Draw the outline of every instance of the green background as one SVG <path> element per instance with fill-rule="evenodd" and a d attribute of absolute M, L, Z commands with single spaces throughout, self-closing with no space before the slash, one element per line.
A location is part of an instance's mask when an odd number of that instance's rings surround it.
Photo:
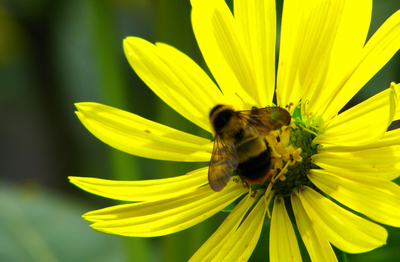
<path fill-rule="evenodd" d="M 145 159 L 120 152 L 99 141 L 84 128 L 75 115 L 74 103 L 89 101 L 102 103 L 122 109 L 181 130 L 211 138 L 210 134 L 205 133 L 172 110 L 145 86 L 130 67 L 123 53 L 122 40 L 128 36 L 138 36 L 153 42 L 157 41 L 171 44 L 187 54 L 205 69 L 205 64 L 194 38 L 190 21 L 190 0 L 139 0 L 95 1 L 5 0 L 0 3 L 0 261 L 187 261 L 220 224 L 226 214 L 220 214 L 190 229 L 168 236 L 156 238 L 131 238 L 102 234 L 91 229 L 81 216 L 85 212 L 116 204 L 112 201 L 87 193 L 69 184 L 67 176 L 87 176 L 112 179 L 135 180 L 176 176 L 208 164 L 177 163 Z M 400 54 L 397 54 L 367 85 L 350 103 L 353 105 L 388 87 L 391 81 L 400 82 Z M 389 231 L 388 245 L 368 253 L 357 255 L 348 255 L 348 261 L 399 261 L 400 229 L 387 227 Z M 400 8 L 400 2 L 391 0 L 375 0 L 370 35 L 393 13 Z M 266 227 L 251 259 L 253 261 L 268 260 L 268 227 Z M 282 2 L 278 1 L 278 11 L 282 9 Z M 305 261 L 309 258 L 303 248 Z"/>

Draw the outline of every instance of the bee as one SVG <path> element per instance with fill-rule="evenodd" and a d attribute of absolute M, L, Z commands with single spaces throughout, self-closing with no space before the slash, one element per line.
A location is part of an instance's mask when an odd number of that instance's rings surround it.
<path fill-rule="evenodd" d="M 254 107 L 250 110 L 235 111 L 232 106 L 219 104 L 212 108 L 209 115 L 210 121 L 213 128 L 215 137 L 213 150 L 208 173 L 208 180 L 211 187 L 214 191 L 219 192 L 225 187 L 233 173 L 237 173 L 247 184 L 256 183 L 262 184 L 270 176 L 271 158 L 270 147 L 264 137 L 274 130 L 278 130 L 285 125 L 290 125 L 291 117 L 288 111 L 280 107 L 270 107 L 260 108 Z"/>

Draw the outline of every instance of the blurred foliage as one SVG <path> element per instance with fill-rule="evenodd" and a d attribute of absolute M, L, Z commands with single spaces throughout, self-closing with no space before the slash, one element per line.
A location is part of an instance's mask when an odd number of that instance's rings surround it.
<path fill-rule="evenodd" d="M 121 41 L 128 36 L 137 36 L 153 42 L 157 41 L 171 44 L 187 54 L 208 71 L 194 38 L 190 23 L 190 0 L 95 0 L 72 1 L 28 0 L 5 0 L 0 3 L 0 175 L 0 261 L 186 261 L 216 229 L 226 214 L 221 214 L 195 227 L 173 235 L 151 239 L 126 238 L 98 233 L 91 229 L 81 217 L 84 212 L 116 204 L 111 201 L 83 192 L 68 183 L 67 176 L 89 176 L 113 179 L 146 179 L 181 175 L 200 166 L 188 163 L 175 163 L 145 159 L 120 152 L 100 142 L 83 127 L 73 113 L 75 102 L 89 101 L 98 102 L 123 109 L 176 128 L 206 137 L 210 136 L 177 114 L 147 88 L 135 74 L 124 57 Z M 367 85 L 351 102 L 349 107 L 388 87 L 391 81 L 400 82 L 400 59 L 398 54 Z M 397 261 L 400 257 L 397 249 L 400 239 L 400 230 L 391 228 L 387 246 L 365 254 L 348 256 L 349 261 Z M 399 1 L 379 0 L 374 3 L 372 34 L 400 5 Z M 253 261 L 265 260 L 268 255 L 268 234 L 267 226 L 252 257 Z M 277 6 L 280 11 L 283 5 L 279 0 Z M 232 0 L 227 1 L 232 8 Z"/>
<path fill-rule="evenodd" d="M 15 185 L 3 182 L 0 186 L 0 225 L 0 261 L 14 262 L 21 261 L 44 261 L 48 262 L 63 261 L 81 261 L 112 262 L 126 261 L 126 256 L 122 246 L 123 237 L 110 236 L 97 232 L 88 227 L 89 223 L 82 223 L 82 213 L 95 206 L 84 203 L 74 196 L 67 196 L 30 183 Z"/>

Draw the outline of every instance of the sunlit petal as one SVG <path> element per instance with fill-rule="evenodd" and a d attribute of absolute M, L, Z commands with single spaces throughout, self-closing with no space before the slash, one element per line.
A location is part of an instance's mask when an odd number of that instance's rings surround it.
<path fill-rule="evenodd" d="M 311 170 L 310 179 L 317 187 L 327 194 L 348 207 L 367 216 L 376 221 L 385 224 L 400 227 L 400 187 L 394 183 L 384 179 L 373 177 L 355 177 L 351 175 L 330 172 L 323 170 Z"/>
<path fill-rule="evenodd" d="M 289 261 L 302 261 L 296 237 L 295 233 L 293 229 L 291 221 L 287 213 L 284 200 L 279 196 L 275 198 L 272 214 L 270 229 L 270 261 L 274 262 Z"/>
<path fill-rule="evenodd" d="M 231 182 L 220 193 L 215 193 L 209 186 L 205 186 L 177 197 L 116 206 L 89 212 L 84 215 L 85 219 L 94 222 L 91 226 L 95 229 L 103 232 L 126 236 L 149 237 L 159 236 L 169 234 L 180 231 L 199 223 L 203 221 L 221 210 L 230 203 L 248 191 L 239 183 Z"/>
<path fill-rule="evenodd" d="M 131 113 L 111 107 L 96 103 L 76 103 L 78 110 L 77 115 L 81 121 L 90 132 L 105 143 L 119 150 L 135 155 L 155 159 L 181 161 L 209 161 L 212 150 L 212 143 L 210 140 L 191 135 L 148 120 Z"/>
<path fill-rule="evenodd" d="M 368 149 L 358 151 L 344 152 L 326 152 L 318 154 L 312 156 L 313 163 L 329 171 L 336 172 L 336 170 L 341 170 L 345 169 L 349 172 L 362 174 L 367 177 L 371 176 L 384 178 L 390 180 L 397 178 L 400 174 L 400 146 L 396 146 Z"/>
<path fill-rule="evenodd" d="M 358 59 L 365 43 L 370 25 L 372 10 L 372 0 L 345 0 L 343 12 L 340 18 L 338 29 L 336 34 L 331 52 L 329 58 L 329 65 L 324 84 L 315 89 L 313 94 L 307 98 L 310 102 L 307 106 L 306 111 L 315 115 L 322 107 L 322 109 L 326 107 L 326 101 L 331 98 L 332 94 L 336 89 L 329 84 L 336 81 L 337 78 L 341 77 L 348 72 L 356 59 Z"/>
<path fill-rule="evenodd" d="M 192 23 L 195 36 L 204 58 L 213 75 L 218 83 L 224 95 L 229 99 L 230 103 L 240 109 L 248 109 L 257 104 L 255 99 L 256 89 L 254 73 L 245 48 L 244 47 L 243 38 L 240 31 L 238 31 L 236 23 L 229 9 L 224 0 L 191 0 L 193 8 L 192 13 Z M 266 105 L 257 105 L 261 107 Z"/>
<path fill-rule="evenodd" d="M 322 145 L 324 146 L 319 149 L 319 152 L 323 153 L 324 152 L 349 152 L 366 150 L 371 149 L 377 149 L 385 147 L 389 148 L 394 145 L 400 145 L 400 129 L 396 129 L 386 132 L 385 134 L 382 138 L 370 144 L 359 146 L 345 146 L 328 144 Z M 391 151 L 391 148 L 387 150 Z M 396 107 L 399 109 L 400 107 Z"/>
<path fill-rule="evenodd" d="M 244 46 L 247 50 L 250 61 L 253 66 L 256 82 L 256 96 L 257 104 L 261 106 L 272 105 L 275 85 L 275 57 L 276 35 L 276 9 L 274 0 L 258 0 L 254 1 L 242 0 L 234 0 L 234 15 L 237 22 L 238 29 L 243 36 Z"/>
<path fill-rule="evenodd" d="M 220 226 L 214 233 L 191 258 L 190 261 L 210 261 L 215 258 L 217 254 L 221 251 L 221 249 L 233 235 L 240 224 L 242 222 L 243 218 L 254 203 L 255 198 L 248 195 L 240 201 L 240 202 L 229 215 Z"/>
<path fill-rule="evenodd" d="M 227 262 L 232 261 L 247 261 L 250 257 L 257 243 L 260 236 L 263 224 L 267 209 L 266 201 L 264 201 L 263 196 L 261 198 L 240 226 L 235 232 L 228 240 L 225 244 L 221 249 L 215 258 L 215 261 L 223 261 Z"/>
<path fill-rule="evenodd" d="M 350 71 L 342 77 L 337 77 L 335 82 L 334 80 L 327 84 L 327 90 L 336 90 L 328 96 L 329 100 L 322 101 L 326 106 L 326 110 L 321 116 L 321 120 L 319 124 L 328 120 L 339 112 L 348 101 L 374 76 L 392 57 L 400 48 L 400 11 L 397 11 L 381 26 L 369 40 L 361 52 L 358 59 L 355 59 L 355 63 Z"/>
<path fill-rule="evenodd" d="M 130 64 L 135 71 L 144 82 L 165 102 L 184 117 L 206 130 L 210 131 L 208 115 L 203 113 L 208 111 L 215 105 L 224 101 L 221 93 L 215 85 L 197 64 L 185 55 L 172 47 L 164 44 L 160 44 L 154 45 L 140 38 L 134 37 L 129 37 L 124 40 L 124 50 Z"/>
<path fill-rule="evenodd" d="M 332 144 L 350 146 L 357 146 L 369 144 L 378 140 L 384 135 L 392 121 L 400 99 L 400 91 L 398 90 L 396 85 L 392 85 L 391 87 L 383 91 L 361 103 L 336 116 L 327 126 L 322 134 L 315 138 L 314 142 L 318 144 Z"/>
<path fill-rule="evenodd" d="M 334 45 L 331 53 L 329 71 L 327 79 L 338 75 L 338 71 L 344 71 L 348 70 L 348 61 L 352 61 L 357 58 L 365 44 L 370 25 L 372 10 L 372 0 L 346 0 L 345 3 L 343 13 L 340 20 L 340 24 L 336 35 Z M 323 96 L 330 92 L 321 92 L 320 95 Z"/>
<path fill-rule="evenodd" d="M 181 176 L 162 179 L 134 181 L 122 181 L 110 180 L 86 177 L 69 177 L 69 181 L 82 189 L 94 194 L 105 197 L 125 201 L 146 201 L 170 198 L 188 193 L 205 184 L 208 183 L 207 178 L 208 167 L 206 167 L 189 173 L 185 175 Z"/>
<path fill-rule="evenodd" d="M 321 261 L 328 262 L 332 262 L 337 261 L 337 259 L 331 245 L 325 236 L 320 233 L 315 227 L 305 211 L 297 194 L 293 192 L 291 195 L 291 201 L 296 221 L 297 226 L 300 234 L 310 256 L 312 262 L 317 262 Z"/>
<path fill-rule="evenodd" d="M 299 192 L 299 196 L 302 204 L 307 214 L 317 229 L 319 231 L 334 245 L 345 252 L 350 253 L 357 253 L 369 251 L 385 244 L 387 237 L 387 231 L 382 227 L 356 215 L 340 207 L 305 185 Z"/>
<path fill-rule="evenodd" d="M 303 102 L 311 99 L 314 91 L 319 90 L 323 83 L 328 69 L 331 51 L 344 6 L 344 1 L 323 0 L 301 1 L 292 0 L 284 2 L 282 24 L 280 54 L 277 81 L 277 96 L 278 104 L 287 105 L 292 102 L 297 105 L 303 95 Z M 312 104 L 318 100 L 312 100 Z"/>
<path fill-rule="evenodd" d="M 400 120 L 400 106 L 398 106 L 395 111 L 394 114 L 393 120 Z M 391 85 L 394 89 L 395 91 L 399 93 L 400 91 L 400 84 L 396 84 L 392 82 Z"/>

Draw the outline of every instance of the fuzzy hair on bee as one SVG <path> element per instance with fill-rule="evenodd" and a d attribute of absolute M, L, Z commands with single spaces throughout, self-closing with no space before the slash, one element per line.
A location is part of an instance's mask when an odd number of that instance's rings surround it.
<path fill-rule="evenodd" d="M 270 107 L 260 108 L 254 107 L 250 110 L 235 111 L 232 105 L 224 105 L 220 104 L 213 107 L 210 112 L 209 117 L 214 133 L 214 145 L 209 168 L 208 177 L 209 184 L 214 191 L 219 192 L 225 187 L 232 175 L 238 175 L 249 184 L 255 183 L 263 184 L 268 178 L 270 173 L 271 159 L 270 149 L 268 144 L 264 137 L 268 135 L 271 131 L 279 129 L 286 125 L 290 124 L 291 117 L 288 111 L 280 107 Z"/>

